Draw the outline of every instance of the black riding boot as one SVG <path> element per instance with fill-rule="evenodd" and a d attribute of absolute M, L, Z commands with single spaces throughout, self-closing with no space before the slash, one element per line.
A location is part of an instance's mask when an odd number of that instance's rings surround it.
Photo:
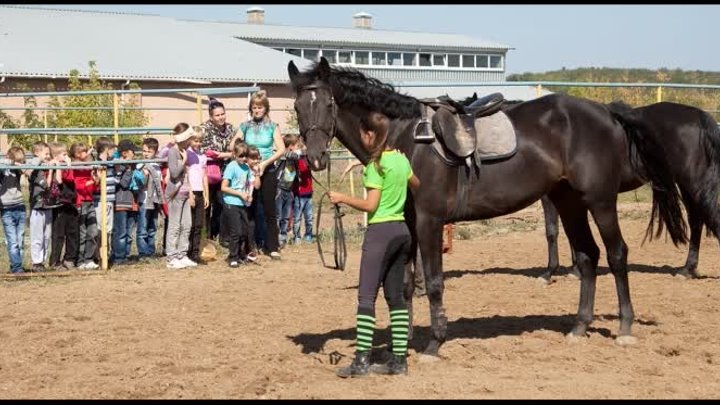
<path fill-rule="evenodd" d="M 370 371 L 377 374 L 394 375 L 402 374 L 405 375 L 408 373 L 407 359 L 405 355 L 401 356 L 393 354 L 391 359 L 387 363 L 383 364 L 375 364 L 370 367 Z"/>
<path fill-rule="evenodd" d="M 337 375 L 342 378 L 353 377 L 358 377 L 367 375 L 369 373 L 370 363 L 370 351 L 364 351 L 360 352 L 357 352 L 353 361 L 349 367 L 339 368 L 335 371 Z"/>

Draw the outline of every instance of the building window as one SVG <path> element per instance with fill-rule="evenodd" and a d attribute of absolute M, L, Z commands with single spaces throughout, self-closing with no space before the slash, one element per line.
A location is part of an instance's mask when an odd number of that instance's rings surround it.
<path fill-rule="evenodd" d="M 384 52 L 372 52 L 372 65 L 381 66 L 386 66 L 386 53 Z"/>
<path fill-rule="evenodd" d="M 460 67 L 460 55 L 454 54 L 449 54 L 448 57 L 447 61 L 448 63 L 448 67 Z"/>
<path fill-rule="evenodd" d="M 417 57 L 417 53 L 403 53 L 403 62 L 404 66 L 415 66 L 417 65 L 416 61 Z"/>
<path fill-rule="evenodd" d="M 352 52 L 350 51 L 338 51 L 338 63 L 344 63 L 351 64 L 352 62 Z"/>
<path fill-rule="evenodd" d="M 475 56 L 473 55 L 462 55 L 462 67 L 465 68 L 474 68 L 475 66 Z"/>
<path fill-rule="evenodd" d="M 286 52 L 292 55 L 299 56 L 297 57 L 302 57 L 302 50 L 300 49 L 290 48 L 286 48 Z"/>
<path fill-rule="evenodd" d="M 336 50 L 329 50 L 325 49 L 323 50 L 322 51 L 322 56 L 326 58 L 328 62 L 332 64 L 336 63 Z"/>
<path fill-rule="evenodd" d="M 369 52 L 367 51 L 355 51 L 355 64 L 358 65 L 369 65 Z"/>
<path fill-rule="evenodd" d="M 485 68 L 489 67 L 488 59 L 488 55 L 476 55 L 476 67 L 481 68 Z"/>
<path fill-rule="evenodd" d="M 387 53 L 388 59 L 388 65 L 393 66 L 402 66 L 402 54 L 398 52 L 389 52 Z"/>
<path fill-rule="evenodd" d="M 320 60 L 319 59 L 319 50 L 315 49 L 304 49 L 303 54 L 304 58 L 314 61 Z"/>
<path fill-rule="evenodd" d="M 502 68 L 502 56 L 498 55 L 491 55 L 490 58 L 490 67 L 493 68 Z"/>
<path fill-rule="evenodd" d="M 446 65 L 445 61 L 446 57 L 446 55 L 442 54 L 433 54 L 432 60 L 433 62 L 433 66 L 445 67 Z"/>
<path fill-rule="evenodd" d="M 431 54 L 426 54 L 422 53 L 420 54 L 419 55 L 419 66 L 432 66 L 431 59 Z"/>

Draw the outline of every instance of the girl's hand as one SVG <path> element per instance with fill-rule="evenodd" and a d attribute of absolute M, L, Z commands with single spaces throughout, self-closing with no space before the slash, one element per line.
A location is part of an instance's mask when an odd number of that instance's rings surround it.
<path fill-rule="evenodd" d="M 331 203 L 335 204 L 339 204 L 344 202 L 344 195 L 341 193 L 330 191 L 329 193 L 328 191 L 328 196 Z"/>
<path fill-rule="evenodd" d="M 209 199 L 206 195 L 204 198 L 204 208 L 206 209 L 208 208 L 210 204 Z"/>

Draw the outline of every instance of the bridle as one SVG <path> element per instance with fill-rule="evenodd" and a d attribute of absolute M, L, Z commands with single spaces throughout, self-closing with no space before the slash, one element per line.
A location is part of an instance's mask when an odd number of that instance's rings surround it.
<path fill-rule="evenodd" d="M 330 95 L 332 114 L 332 119 L 329 131 L 326 131 L 318 126 L 320 109 L 316 109 L 315 104 L 317 99 L 315 91 L 321 86 L 315 85 L 308 85 L 299 89 L 298 94 L 302 91 L 311 91 L 310 112 L 310 126 L 300 132 L 302 139 L 307 140 L 307 131 L 319 131 L 325 134 L 327 138 L 326 151 L 328 155 L 327 166 L 327 187 L 317 180 L 311 171 L 311 177 L 313 181 L 325 190 L 318 203 L 315 228 L 317 233 L 316 242 L 318 250 L 323 266 L 332 269 L 345 270 L 347 251 L 342 220 L 344 213 L 341 212 L 338 204 L 334 204 L 333 254 L 335 262 L 335 267 L 328 266 L 325 261 L 320 241 L 320 224 L 323 201 L 327 197 L 330 190 L 331 181 L 330 174 L 330 147 L 332 140 L 335 136 L 337 127 L 337 105 L 330 90 Z"/>

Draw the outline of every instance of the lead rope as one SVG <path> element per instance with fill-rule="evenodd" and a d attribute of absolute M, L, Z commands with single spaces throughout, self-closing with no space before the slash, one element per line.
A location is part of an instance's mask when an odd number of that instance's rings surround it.
<path fill-rule="evenodd" d="M 327 265 L 324 256 L 320 239 L 320 228 L 322 208 L 324 199 L 328 197 L 329 189 L 331 184 L 330 179 L 330 160 L 328 157 L 327 176 L 327 180 L 328 188 L 319 182 L 311 172 L 311 176 L 315 183 L 325 190 L 320 199 L 318 205 L 316 224 L 316 244 L 323 266 L 327 268 L 344 271 L 346 263 L 347 251 L 342 218 L 345 214 L 341 212 L 340 208 L 338 204 L 334 204 L 333 244 L 333 255 L 335 263 L 334 267 Z"/>

